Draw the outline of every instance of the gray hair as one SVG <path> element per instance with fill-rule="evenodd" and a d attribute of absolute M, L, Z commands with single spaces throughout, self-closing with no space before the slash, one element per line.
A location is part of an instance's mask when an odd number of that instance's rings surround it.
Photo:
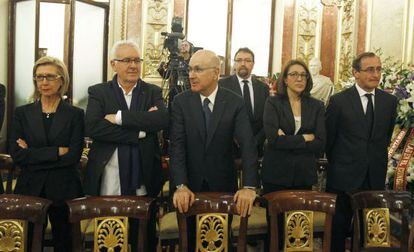
<path fill-rule="evenodd" d="M 126 46 L 130 47 L 134 49 L 138 52 L 140 53 L 140 51 L 139 47 L 137 43 L 131 40 L 122 40 L 115 42 L 113 46 L 112 47 L 110 56 L 110 60 L 116 59 L 117 57 L 117 53 L 119 49 L 120 48 Z"/>

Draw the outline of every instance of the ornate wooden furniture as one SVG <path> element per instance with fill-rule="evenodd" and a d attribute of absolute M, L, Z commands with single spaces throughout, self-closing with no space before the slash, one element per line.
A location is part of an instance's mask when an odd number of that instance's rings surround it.
<path fill-rule="evenodd" d="M 128 251 L 128 227 L 129 225 L 128 218 L 139 219 L 138 242 L 138 251 L 147 251 L 147 227 L 151 212 L 155 206 L 155 200 L 147 197 L 129 196 L 101 196 L 99 197 L 91 197 L 76 199 L 67 202 L 70 211 L 69 220 L 73 226 L 72 230 L 73 242 L 73 251 L 81 251 L 82 244 L 81 241 L 81 230 L 80 221 L 87 219 L 94 219 L 94 251 Z"/>
<path fill-rule="evenodd" d="M 314 211 L 325 213 L 325 220 L 323 242 L 323 251 L 328 252 L 330 249 L 332 222 L 332 217 L 335 212 L 336 196 L 335 194 L 312 191 L 279 191 L 263 195 L 268 201 L 268 213 L 270 217 L 270 251 L 279 251 L 278 232 L 278 215 L 283 213 L 285 217 L 284 230 L 285 235 L 284 240 L 284 251 L 313 251 Z"/>
<path fill-rule="evenodd" d="M 43 227 L 49 206 L 50 206 L 51 202 L 45 199 L 35 197 L 9 194 L 2 194 L 0 197 L 0 251 L 11 251 L 22 252 L 27 251 L 27 248 L 31 247 L 31 252 L 38 252 L 42 251 L 42 239 Z M 28 231 L 28 222 L 33 223 L 34 228 L 31 239 L 27 237 Z M 28 240 L 33 242 L 28 245 Z"/>
<path fill-rule="evenodd" d="M 196 251 L 206 252 L 207 251 L 228 251 L 229 241 L 230 237 L 228 232 L 230 227 L 229 219 L 233 215 L 237 215 L 236 205 L 233 200 L 234 195 L 225 193 L 208 192 L 206 193 L 197 193 L 195 197 L 196 198 L 194 203 L 187 212 L 183 214 L 177 213 L 179 229 L 179 251 L 184 252 L 189 251 L 188 244 L 188 233 L 194 231 L 190 230 L 187 230 L 187 218 L 195 216 L 196 222 Z M 246 246 L 247 218 L 240 218 L 240 225 L 237 246 L 237 251 L 246 251 Z"/>
<path fill-rule="evenodd" d="M 7 176 L 7 179 L 5 183 L 2 183 L 1 187 L 2 185 L 4 188 L 5 193 L 12 193 L 13 189 L 13 185 L 15 182 L 13 183 L 14 171 L 15 173 L 15 168 L 13 160 L 10 155 L 1 153 L 0 156 L 0 181 L 2 181 L 2 176 L 4 172 Z"/>
<path fill-rule="evenodd" d="M 362 246 L 364 251 L 408 251 L 408 238 L 409 232 L 408 228 L 409 218 L 409 210 L 411 201 L 409 192 L 380 191 L 365 191 L 363 192 L 359 192 L 352 195 L 352 205 L 354 212 L 354 226 L 353 247 L 353 251 L 359 252 Z M 396 214 L 401 217 L 402 225 L 401 236 L 399 240 L 401 244 L 399 248 L 392 247 L 390 229 L 390 212 L 398 213 Z"/>

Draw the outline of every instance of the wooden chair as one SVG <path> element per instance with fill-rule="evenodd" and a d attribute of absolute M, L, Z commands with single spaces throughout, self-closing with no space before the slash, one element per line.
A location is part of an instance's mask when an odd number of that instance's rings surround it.
<path fill-rule="evenodd" d="M 0 251 L 26 251 L 30 246 L 32 252 L 38 252 L 42 251 L 42 247 L 43 225 L 45 222 L 46 215 L 51 202 L 45 199 L 36 197 L 8 194 L 2 194 L 0 197 Z M 29 222 L 34 225 L 31 241 L 32 239 L 31 246 L 28 242 L 27 231 Z"/>
<path fill-rule="evenodd" d="M 73 251 L 82 251 L 81 232 L 81 221 L 87 219 L 94 219 L 94 251 L 100 251 L 100 249 L 111 251 L 128 251 L 128 218 L 139 219 L 138 242 L 138 251 L 148 251 L 147 234 L 147 226 L 150 219 L 150 213 L 155 205 L 154 199 L 136 196 L 101 196 L 99 197 L 90 197 L 71 200 L 67 202 L 69 209 L 69 220 L 72 224 L 72 240 Z"/>
<path fill-rule="evenodd" d="M 409 192 L 380 191 L 365 191 L 356 193 L 351 196 L 354 215 L 353 251 L 357 252 L 361 250 L 366 251 L 400 251 L 404 252 L 408 251 L 408 242 L 409 230 L 408 226 L 409 222 L 409 210 L 411 201 Z M 401 218 L 401 228 L 400 247 L 397 248 L 391 243 L 390 212 L 397 213 Z M 365 231 L 361 232 L 361 227 L 363 227 Z"/>
<path fill-rule="evenodd" d="M 9 154 L 0 153 L 0 181 L 2 182 L 2 186 L 1 184 L 0 187 L 4 187 L 5 191 L 5 193 L 11 194 L 13 191 L 15 183 L 15 180 L 13 180 L 14 176 L 15 168 L 13 160 Z M 3 184 L 2 180 L 3 174 L 7 174 L 7 180 Z"/>
<path fill-rule="evenodd" d="M 325 220 L 323 242 L 323 251 L 326 252 L 330 251 L 331 236 L 332 222 L 332 218 L 335 212 L 336 194 L 312 191 L 279 191 L 263 195 L 268 201 L 268 214 L 270 218 L 270 251 L 279 251 L 278 232 L 278 214 L 285 214 L 285 221 L 284 225 L 285 235 L 284 241 L 286 251 L 313 251 L 314 211 L 325 213 Z"/>
<path fill-rule="evenodd" d="M 197 251 L 228 251 L 224 249 L 228 247 L 230 237 L 229 233 L 230 227 L 229 218 L 234 215 L 237 215 L 236 205 L 233 200 L 234 194 L 211 192 L 205 193 L 197 193 L 195 197 L 195 202 L 189 209 L 187 213 L 181 214 L 177 212 L 178 223 L 179 227 L 179 252 L 185 252 L 189 251 L 188 242 L 188 233 L 193 231 L 191 230 L 187 230 L 187 218 L 195 216 L 196 220 L 196 245 Z M 246 251 L 246 238 L 248 218 L 240 218 L 240 225 L 237 246 L 237 251 L 242 252 Z"/>

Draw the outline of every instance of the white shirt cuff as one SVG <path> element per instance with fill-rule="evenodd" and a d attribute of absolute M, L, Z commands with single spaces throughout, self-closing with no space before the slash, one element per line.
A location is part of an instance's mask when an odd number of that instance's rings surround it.
<path fill-rule="evenodd" d="M 146 132 L 142 131 L 140 131 L 139 134 L 139 139 L 145 138 L 146 136 Z"/>
<path fill-rule="evenodd" d="M 118 110 L 116 114 L 115 119 L 117 125 L 122 125 L 122 111 L 120 110 Z"/>

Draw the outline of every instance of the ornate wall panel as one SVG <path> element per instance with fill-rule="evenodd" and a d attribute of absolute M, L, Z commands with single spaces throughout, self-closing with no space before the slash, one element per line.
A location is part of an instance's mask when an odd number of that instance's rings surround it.
<path fill-rule="evenodd" d="M 145 14 L 144 17 L 143 48 L 143 54 L 144 60 L 142 76 L 143 79 L 161 79 L 157 71 L 160 61 L 166 60 L 164 56 L 162 55 L 163 51 L 163 43 L 165 37 L 161 36 L 161 32 L 168 32 L 168 25 L 171 21 L 173 17 L 169 14 L 174 10 L 169 5 L 171 1 L 165 0 L 146 0 L 144 10 Z"/>
<path fill-rule="evenodd" d="M 320 1 L 316 0 L 302 0 L 297 2 L 296 20 L 295 35 L 296 33 L 295 44 L 295 58 L 301 59 L 307 63 L 314 57 L 317 56 L 319 59 L 320 38 L 321 20 L 322 22 L 321 14 Z"/>
<path fill-rule="evenodd" d="M 335 83 L 339 89 L 338 82 L 349 79 L 352 75 L 352 61 L 354 57 L 356 50 L 356 34 L 355 30 L 356 22 L 356 0 L 343 0 L 340 9 L 338 17 L 339 18 L 338 25 L 339 23 L 338 34 L 336 61 L 336 66 Z"/>

